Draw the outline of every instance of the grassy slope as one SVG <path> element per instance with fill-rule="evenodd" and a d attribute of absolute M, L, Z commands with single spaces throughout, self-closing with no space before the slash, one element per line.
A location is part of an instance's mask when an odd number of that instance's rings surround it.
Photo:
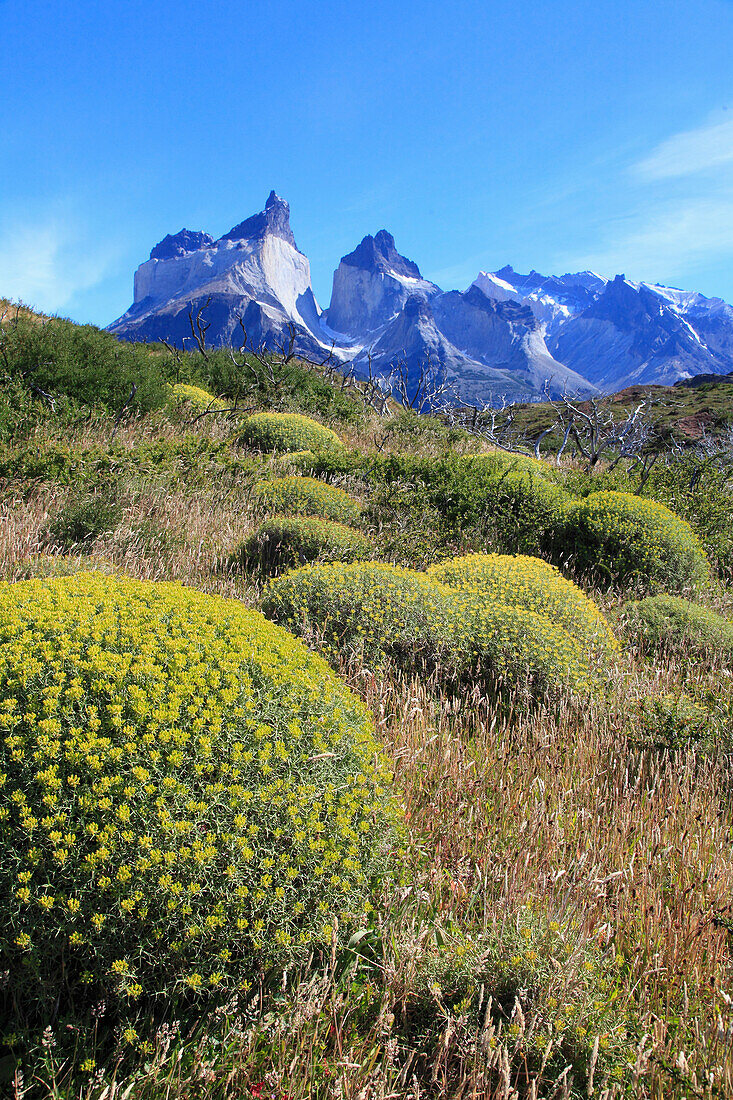
<path fill-rule="evenodd" d="M 611 396 L 610 403 L 617 420 L 623 419 L 642 402 L 646 402 L 650 417 L 662 440 L 674 439 L 683 444 L 695 443 L 705 434 L 714 436 L 733 425 L 733 381 L 704 382 L 700 387 L 647 385 L 631 386 Z M 516 433 L 532 439 L 554 424 L 556 415 L 552 407 L 545 403 L 513 405 L 512 412 L 515 416 L 514 426 Z M 543 441 L 543 449 L 551 450 L 554 440 L 553 435 Z M 587 406 L 580 401 L 579 407 L 584 410 Z"/>
<path fill-rule="evenodd" d="M 521 697 L 500 712 L 477 691 L 460 698 L 445 696 L 435 684 L 343 668 L 372 709 L 408 810 L 409 852 L 405 890 L 385 892 L 375 924 L 354 954 L 340 950 L 315 971 L 290 975 L 287 987 L 231 1004 L 201 1021 L 183 1020 L 180 1034 L 160 1028 L 151 1033 L 147 1050 L 116 1067 L 113 1057 L 87 1085 L 69 1084 L 67 1064 L 47 1045 L 31 1068 L 47 1083 L 28 1095 L 104 1097 L 376 1097 L 570 1095 L 665 1097 L 733 1096 L 730 991 L 733 980 L 728 928 L 733 928 L 733 820 L 727 755 L 681 750 L 671 754 L 638 747 L 641 700 L 664 691 L 718 692 L 727 673 L 678 658 L 656 666 L 627 651 L 602 700 L 529 711 Z M 141 578 L 176 580 L 258 604 L 260 583 L 219 569 L 218 556 L 248 534 L 256 523 L 249 490 L 253 478 L 273 461 L 239 451 L 241 466 L 217 465 L 216 449 L 232 436 L 231 420 L 154 412 L 116 428 L 112 414 L 68 408 L 56 417 L 45 410 L 16 444 L 42 456 L 71 445 L 109 455 L 119 511 L 113 528 L 83 548 Z M 81 489 L 74 476 L 58 480 L 47 466 L 42 477 L 6 479 L 0 487 L 0 576 L 25 576 L 28 559 L 48 551 L 47 526 Z M 372 516 L 369 529 L 385 556 L 419 564 L 446 551 L 431 528 L 436 517 L 396 495 L 382 517 Z M 370 420 L 348 426 L 332 423 L 350 446 L 434 455 L 476 447 L 475 442 L 425 421 L 390 434 Z M 461 998 L 468 976 L 482 996 L 476 1022 Z M 363 480 L 345 475 L 338 483 L 367 499 Z M 712 597 L 719 608 L 731 607 L 731 594 L 722 588 Z M 181 460 L 179 443 L 187 434 L 194 453 Z M 618 600 L 598 592 L 610 613 Z M 100 491 L 93 478 L 82 491 Z"/>

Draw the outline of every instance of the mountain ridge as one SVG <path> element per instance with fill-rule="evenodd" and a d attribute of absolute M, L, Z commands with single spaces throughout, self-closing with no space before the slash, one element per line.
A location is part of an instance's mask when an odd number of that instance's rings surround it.
<path fill-rule="evenodd" d="M 465 291 L 443 290 L 422 275 L 417 263 L 400 253 L 388 229 L 367 236 L 337 264 L 329 306 L 322 310 L 313 293 L 308 258 L 298 249 L 290 223 L 290 205 L 272 190 L 262 210 L 240 222 L 216 240 L 206 231 L 183 229 L 162 239 L 135 272 L 133 304 L 107 328 L 122 340 L 162 340 L 182 344 L 191 337 L 189 312 L 206 307 L 211 345 L 242 344 L 242 323 L 250 341 L 272 348 L 295 334 L 295 351 L 310 357 L 329 353 L 346 368 L 389 376 L 398 365 L 409 374 L 420 371 L 420 357 L 444 375 L 464 400 L 493 401 L 498 395 L 529 400 L 564 390 L 581 397 L 638 383 L 669 384 L 701 374 L 726 374 L 733 369 L 733 307 L 722 299 L 657 284 L 633 283 L 621 274 L 610 280 L 592 271 L 547 276 L 533 269 L 524 276 L 508 264 L 494 272 L 481 271 Z"/>

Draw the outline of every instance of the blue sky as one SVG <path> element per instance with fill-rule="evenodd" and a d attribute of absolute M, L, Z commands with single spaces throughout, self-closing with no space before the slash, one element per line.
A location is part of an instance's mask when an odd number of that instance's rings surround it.
<path fill-rule="evenodd" d="M 133 271 L 160 238 L 185 226 L 219 235 L 262 206 L 271 187 L 288 200 L 297 244 L 311 260 L 314 288 L 322 306 L 329 301 L 333 269 L 366 233 L 388 227 L 400 249 L 440 286 L 466 288 L 480 269 L 594 270 L 687 287 L 733 299 L 733 2 L 727 0 L 546 0 L 541 4 L 419 0 L 251 3 L 214 0 L 0 0 L 0 96 L 0 293 L 82 321 L 107 324 L 131 304 Z"/>

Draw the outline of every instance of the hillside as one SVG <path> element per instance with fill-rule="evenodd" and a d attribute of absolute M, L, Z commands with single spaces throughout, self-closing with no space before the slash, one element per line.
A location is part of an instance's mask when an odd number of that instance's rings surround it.
<path fill-rule="evenodd" d="M 643 402 L 645 419 L 652 430 L 648 446 L 655 448 L 677 444 L 687 448 L 693 447 L 706 437 L 714 441 L 727 434 L 733 425 L 733 378 L 706 375 L 670 386 L 650 385 L 634 385 L 607 396 L 599 406 L 621 424 Z M 518 403 L 511 405 L 504 418 L 512 417 L 512 435 L 514 439 L 531 441 L 555 424 L 562 409 L 562 400 L 550 402 Z M 541 445 L 543 452 L 549 453 L 558 447 L 562 439 L 563 429 L 559 428 L 543 439 Z M 587 401 L 572 402 L 582 411 L 589 412 L 592 407 Z"/>
<path fill-rule="evenodd" d="M 731 383 L 626 389 L 610 403 L 624 412 L 649 394 L 660 431 L 659 458 L 643 477 L 633 461 L 586 463 L 566 453 L 560 464 L 496 450 L 481 435 L 396 405 L 376 387 L 282 355 L 170 350 L 20 311 L 0 325 L 0 754 L 1 904 L 0 1081 L 15 1097 L 97 1100 L 376 1098 L 724 1097 L 733 1095 L 732 837 L 733 499 L 722 428 L 730 422 Z M 549 409 L 530 404 L 515 409 L 522 432 L 538 432 Z M 701 426 L 722 444 L 714 463 L 693 442 Z M 687 427 L 689 446 L 666 447 Z"/>

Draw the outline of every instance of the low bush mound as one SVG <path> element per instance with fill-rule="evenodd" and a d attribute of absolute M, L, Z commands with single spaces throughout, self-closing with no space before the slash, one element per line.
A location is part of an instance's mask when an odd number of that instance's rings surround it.
<path fill-rule="evenodd" d="M 653 653 L 671 653 L 683 658 L 688 656 L 729 659 L 733 657 L 733 622 L 710 609 L 684 599 L 667 594 L 661 594 L 638 601 L 630 601 L 623 606 L 621 615 L 628 638 L 643 650 Z"/>
<path fill-rule="evenodd" d="M 436 582 L 427 574 L 372 561 L 345 565 L 335 563 L 305 566 L 271 582 L 263 596 L 263 612 L 318 647 L 338 663 L 345 655 L 378 662 L 387 659 L 408 670 L 433 669 L 452 678 L 477 678 L 490 682 L 495 688 L 528 681 L 541 690 L 564 684 L 583 691 L 592 683 L 588 660 L 578 645 L 578 640 L 544 614 L 497 601 L 493 596 L 476 589 L 461 591 Z"/>
<path fill-rule="evenodd" d="M 337 433 L 309 417 L 293 413 L 281 413 L 261 412 L 247 417 L 242 426 L 239 437 L 240 441 L 265 452 L 283 452 L 309 450 L 314 452 L 341 449 L 343 445 Z"/>
<path fill-rule="evenodd" d="M 326 561 L 352 561 L 366 558 L 373 548 L 370 540 L 360 532 L 348 526 L 316 517 L 286 517 L 280 516 L 264 522 L 257 530 L 231 557 L 231 564 L 246 568 L 259 567 L 266 571 L 278 570 L 319 560 Z"/>
<path fill-rule="evenodd" d="M 255 500 L 265 509 L 280 514 L 309 515 L 348 524 L 359 521 L 361 513 L 361 506 L 358 501 L 343 490 L 317 479 L 295 475 L 291 475 L 269 480 L 259 480 L 254 487 Z"/>
<path fill-rule="evenodd" d="M 560 558 L 569 562 L 576 571 L 600 585 L 629 586 L 649 590 L 662 586 L 675 590 L 699 586 L 710 579 L 710 569 L 704 552 L 691 526 L 663 505 L 633 494 L 609 491 L 594 493 L 583 499 L 571 502 L 564 507 L 553 539 L 554 553 Z"/>
<path fill-rule="evenodd" d="M 290 959 L 330 934 L 334 915 L 347 921 L 366 908 L 374 874 L 384 875 L 397 812 L 366 709 L 324 662 L 286 632 L 240 604 L 173 584 L 158 584 L 84 573 L 73 577 L 0 584 L 0 836 L 0 899 L 3 914 L 0 953 L 15 1012 L 46 1021 L 45 1013 L 77 1009 L 105 997 L 123 1007 L 144 995 L 172 997 L 232 989 L 259 966 Z"/>
<path fill-rule="evenodd" d="M 543 463 L 527 457 L 494 454 L 467 457 L 445 466 L 445 481 L 434 484 L 431 490 L 431 497 L 447 520 L 462 529 L 469 526 L 482 528 L 507 553 L 532 553 L 541 547 L 547 532 L 554 529 L 565 505 L 571 499 L 566 491 L 551 480 L 552 471 Z M 441 468 L 439 463 L 435 470 L 435 476 Z"/>
<path fill-rule="evenodd" d="M 53 545 L 69 551 L 77 547 L 91 544 L 95 539 L 116 529 L 122 520 L 124 510 L 121 504 L 113 493 L 95 493 L 71 496 L 49 520 L 45 533 L 46 540 Z"/>
<path fill-rule="evenodd" d="M 225 401 L 214 396 L 204 389 L 193 385 L 179 383 L 172 386 L 170 395 L 167 404 L 171 407 L 175 408 L 183 406 L 188 406 L 197 411 L 221 411 L 228 407 Z"/>
<path fill-rule="evenodd" d="M 461 590 L 476 591 L 500 603 L 531 610 L 547 617 L 580 642 L 609 657 L 616 648 L 616 643 L 607 621 L 595 603 L 572 582 L 562 576 L 556 568 L 543 560 L 533 557 L 490 554 L 471 554 L 442 562 L 429 568 L 426 574 L 433 580 Z"/>

